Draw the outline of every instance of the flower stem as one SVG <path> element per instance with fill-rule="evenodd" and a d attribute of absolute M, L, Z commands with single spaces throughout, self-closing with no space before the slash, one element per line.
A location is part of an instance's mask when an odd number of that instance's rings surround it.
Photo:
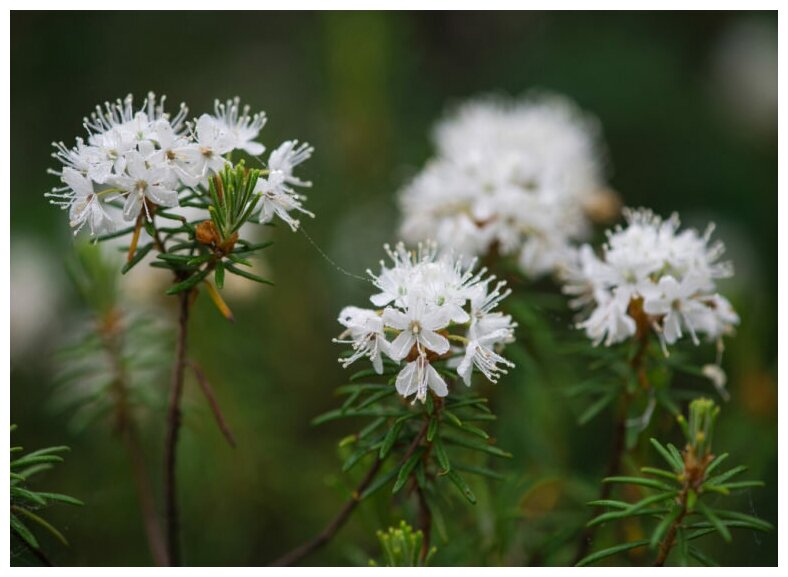
<path fill-rule="evenodd" d="M 167 415 L 167 430 L 165 444 L 165 503 L 167 534 L 167 540 L 168 562 L 170 566 L 179 566 L 181 561 L 179 536 L 180 532 L 176 485 L 176 449 L 181 421 L 181 415 L 180 404 L 182 396 L 186 358 L 188 323 L 192 291 L 183 291 L 179 296 L 180 308 L 175 360 L 170 387 L 170 392 Z"/>
<path fill-rule="evenodd" d="M 672 523 L 659 547 L 658 555 L 654 563 L 654 567 L 663 567 L 675 542 L 678 529 L 687 513 L 687 507 L 688 489 L 686 486 L 679 496 L 679 505 L 681 509 L 680 513 Z"/>
<path fill-rule="evenodd" d="M 421 488 L 417 486 L 417 494 L 419 507 L 420 529 L 422 531 L 423 537 L 422 546 L 419 555 L 419 559 L 422 565 L 423 565 L 429 553 L 432 522 L 432 518 L 431 511 Z"/>
<path fill-rule="evenodd" d="M 626 451 L 626 432 L 629 407 L 632 400 L 632 395 L 626 390 L 621 401 L 614 428 L 612 448 L 605 477 L 617 476 L 620 472 L 622 460 Z M 648 332 L 639 332 L 638 347 L 630 363 L 631 368 L 641 386 L 647 389 L 648 383 L 644 365 L 645 355 L 649 344 Z M 586 526 L 581 533 L 580 541 L 571 565 L 575 565 L 588 555 L 597 526 L 591 527 Z M 613 487 L 613 483 L 603 483 L 598 500 L 607 500 L 610 496 Z"/>
<path fill-rule="evenodd" d="M 121 339 L 122 337 L 117 325 L 117 316 L 115 312 L 111 312 L 104 321 L 99 330 L 112 363 L 115 374 L 112 390 L 115 398 L 116 430 L 123 442 L 129 455 L 133 478 L 143 518 L 148 546 L 154 562 L 157 566 L 167 566 L 167 553 L 163 535 L 143 451 L 135 424 L 131 415 L 128 396 L 129 392 L 128 374 L 124 365 Z"/>
<path fill-rule="evenodd" d="M 346 522 L 360 501 L 360 496 L 373 480 L 383 463 L 377 458 L 359 485 L 353 492 L 350 499 L 345 503 L 339 513 L 325 528 L 321 533 L 309 541 L 297 547 L 279 558 L 270 565 L 275 566 L 291 566 L 309 555 L 330 541 Z"/>
<path fill-rule="evenodd" d="M 346 522 L 361 500 L 361 495 L 371 483 L 383 464 L 382 460 L 377 457 L 374 463 L 357 488 L 353 492 L 350 499 L 345 503 L 338 514 L 325 528 L 322 532 L 309 541 L 297 547 L 274 561 L 270 566 L 291 566 L 309 555 L 330 541 Z M 411 456 L 426 435 L 430 419 L 426 418 L 420 430 L 409 446 L 400 462 L 403 465 Z"/>

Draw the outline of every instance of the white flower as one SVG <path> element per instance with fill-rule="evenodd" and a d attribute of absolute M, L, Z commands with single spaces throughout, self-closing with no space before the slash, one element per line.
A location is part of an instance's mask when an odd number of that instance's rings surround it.
<path fill-rule="evenodd" d="M 222 104 L 217 98 L 215 102 L 215 114 L 214 119 L 228 137 L 231 148 L 243 150 L 253 156 L 260 156 L 265 150 L 265 146 L 255 141 L 266 122 L 266 114 L 262 112 L 249 116 L 250 107 L 246 105 L 241 109 L 239 96 Z"/>
<path fill-rule="evenodd" d="M 162 166 L 149 166 L 140 153 L 128 154 L 127 174 L 120 176 L 113 177 L 112 184 L 125 193 L 125 201 L 123 209 L 124 220 L 131 221 L 137 217 L 144 206 L 147 212 L 146 198 L 156 205 L 167 207 L 173 207 L 178 205 L 178 192 L 170 188 L 168 171 Z"/>
<path fill-rule="evenodd" d="M 348 329 L 334 342 L 351 344 L 354 352 L 348 357 L 339 360 L 345 368 L 362 357 L 368 357 L 371 361 L 375 370 L 379 375 L 383 370 L 382 352 L 388 354 L 389 344 L 385 339 L 383 319 L 374 311 L 351 306 L 343 309 L 340 313 L 338 321 Z M 341 340 L 350 335 L 351 341 Z"/>
<path fill-rule="evenodd" d="M 679 231 L 679 219 L 675 214 L 665 221 L 646 209 L 635 210 L 625 209 L 627 227 L 619 227 L 608 233 L 608 240 L 600 257 L 587 245 L 577 250 L 573 261 L 563 269 L 564 292 L 574 297 L 570 305 L 583 311 L 585 318 L 578 324 L 597 345 L 604 340 L 606 346 L 631 338 L 640 330 L 655 329 L 667 355 L 666 345 L 673 344 L 687 333 L 696 345 L 701 334 L 713 340 L 730 333 L 739 320 L 728 301 L 716 293 L 716 280 L 733 275 L 730 263 L 719 261 L 725 249 L 721 242 L 711 242 L 712 226 L 702 236 L 692 229 Z"/>
<path fill-rule="evenodd" d="M 490 382 L 497 383 L 500 375 L 508 373 L 504 367 L 514 367 L 514 364 L 495 352 L 493 346 L 510 338 L 510 332 L 503 328 L 492 332 L 476 336 L 470 340 L 466 346 L 465 354 L 456 371 L 463 379 L 466 385 L 470 386 L 473 365 L 477 367 Z"/>
<path fill-rule="evenodd" d="M 415 394 L 414 403 L 417 399 L 422 402 L 426 401 L 428 387 L 439 397 L 444 397 L 448 395 L 448 388 L 444 380 L 434 367 L 430 364 L 424 356 L 419 356 L 413 361 L 407 364 L 402 370 L 397 377 L 395 386 L 398 393 L 405 398 Z"/>
<path fill-rule="evenodd" d="M 99 107 L 83 122 L 89 137 L 76 139 L 76 145 L 71 149 L 62 142 L 53 143 L 55 150 L 53 156 L 63 168 L 48 170 L 66 184 L 46 194 L 52 203 L 72 210 L 71 225 L 79 231 L 87 221 L 92 235 L 114 229 L 121 212 L 126 221 L 136 218 L 144 206 L 149 219 L 148 205 L 143 200 L 165 208 L 179 206 L 179 195 L 207 197 L 209 178 L 223 170 L 231 162 L 224 156 L 236 148 L 258 156 L 266 149 L 255 140 L 266 120 L 262 113 L 250 117 L 248 107 L 241 108 L 239 98 L 215 104 L 216 117 L 205 113 L 192 124 L 184 122 L 188 111 L 183 103 L 174 118 L 164 110 L 165 96 L 158 99 L 150 92 L 139 109 L 135 108 L 132 96 Z M 293 169 L 312 155 L 313 148 L 294 140 L 284 142 L 270 155 L 268 175 L 258 179 L 256 192 L 262 194 L 258 219 L 265 223 L 277 215 L 296 229 L 299 222 L 289 214 L 295 210 L 313 216 L 302 204 L 304 197 L 297 194 L 292 187 L 312 185 L 294 176 Z M 100 189 L 93 195 L 93 188 Z"/>
<path fill-rule="evenodd" d="M 299 144 L 297 140 L 290 140 L 283 143 L 269 155 L 268 169 L 273 173 L 280 172 L 283 176 L 284 182 L 290 185 L 310 187 L 312 182 L 301 180 L 293 175 L 293 169 L 300 164 L 311 158 L 315 148 L 306 143 Z"/>
<path fill-rule="evenodd" d="M 62 172 L 61 179 L 66 186 L 54 189 L 45 196 L 53 198 L 51 202 L 69 211 L 70 226 L 74 228 L 76 235 L 86 223 L 92 235 L 108 233 L 115 230 L 115 222 L 109 215 L 99 196 L 95 191 L 91 180 L 71 167 L 65 167 Z"/>
<path fill-rule="evenodd" d="M 345 367 L 362 357 L 370 357 L 377 372 L 382 371 L 382 355 L 397 363 L 406 362 L 396 378 L 396 389 L 404 398 L 416 394 L 416 400 L 425 401 L 429 388 L 438 396 L 448 395 L 448 386 L 434 365 L 443 364 L 448 368 L 457 368 L 459 376 L 469 385 L 474 366 L 493 383 L 513 365 L 500 355 L 500 348 L 514 340 L 513 332 L 516 325 L 509 316 L 493 310 L 510 292 L 502 281 L 489 290 L 494 277 L 486 276 L 486 268 L 474 273 L 473 264 L 465 266 L 462 258 L 454 258 L 448 253 L 439 254 L 437 247 L 431 243 L 420 245 L 417 251 L 409 251 L 400 243 L 393 248 L 385 246 L 393 264 L 387 266 L 382 260 L 380 274 L 368 273 L 379 292 L 370 297 L 372 304 L 386 308 L 382 311 L 346 307 L 340 315 L 340 323 L 347 328 L 337 341 L 351 344 L 353 353 L 340 361 Z M 451 347 L 451 340 L 468 344 L 465 348 Z"/>
<path fill-rule="evenodd" d="M 437 154 L 399 195 L 404 217 L 401 231 L 405 239 L 413 242 L 433 237 L 442 245 L 469 256 L 486 254 L 494 249 L 504 255 L 514 255 L 525 273 L 536 277 L 553 271 L 571 255 L 571 242 L 585 237 L 591 228 L 585 210 L 605 187 L 598 148 L 598 127 L 596 121 L 584 115 L 570 102 L 557 96 L 541 96 L 511 102 L 490 98 L 468 102 L 439 124 L 435 132 Z"/>
<path fill-rule="evenodd" d="M 424 355 L 428 350 L 440 355 L 445 353 L 450 349 L 449 341 L 443 336 L 435 332 L 446 327 L 450 320 L 447 309 L 433 305 L 428 305 L 425 299 L 420 295 L 412 293 L 408 295 L 406 308 L 404 312 L 391 307 L 384 309 L 383 320 L 386 325 L 401 331 L 391 344 L 389 353 L 393 360 L 401 360 L 409 355 L 415 345 L 419 355 Z"/>
<path fill-rule="evenodd" d="M 300 212 L 314 218 L 314 214 L 304 208 L 302 202 L 306 198 L 296 193 L 286 185 L 284 173 L 278 171 L 272 173 L 266 178 L 260 177 L 255 187 L 255 192 L 262 193 L 259 221 L 263 223 L 270 222 L 274 216 L 278 216 L 290 226 L 293 231 L 297 230 L 300 225 L 300 221 L 289 214 L 293 211 Z"/>
<path fill-rule="evenodd" d="M 256 185 L 255 192 L 262 193 L 261 206 L 259 217 L 261 223 L 269 222 L 276 215 L 290 225 L 293 231 L 297 230 L 300 224 L 299 220 L 290 215 L 290 211 L 297 211 L 314 218 L 314 214 L 303 207 L 303 202 L 306 197 L 297 193 L 291 186 L 300 186 L 307 187 L 311 186 L 311 182 L 301 180 L 293 175 L 293 168 L 310 158 L 314 149 L 305 143 L 298 147 L 298 141 L 293 140 L 285 142 L 270 154 L 268 166 L 270 171 L 267 178 L 261 176 Z"/>
<path fill-rule="evenodd" d="M 197 146 L 186 151 L 186 159 L 191 167 L 191 171 L 204 177 L 212 173 L 219 173 L 228 162 L 223 155 L 233 150 L 233 139 L 215 118 L 207 114 L 203 114 L 197 121 L 194 130 L 193 138 Z"/>

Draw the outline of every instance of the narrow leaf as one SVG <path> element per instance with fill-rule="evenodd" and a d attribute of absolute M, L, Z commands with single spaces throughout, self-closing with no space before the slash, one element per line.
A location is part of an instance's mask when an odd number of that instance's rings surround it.
<path fill-rule="evenodd" d="M 649 540 L 644 539 L 604 549 L 600 551 L 590 554 L 578 562 L 576 566 L 580 567 L 589 565 L 606 558 L 626 551 L 644 546 L 649 544 Z"/>

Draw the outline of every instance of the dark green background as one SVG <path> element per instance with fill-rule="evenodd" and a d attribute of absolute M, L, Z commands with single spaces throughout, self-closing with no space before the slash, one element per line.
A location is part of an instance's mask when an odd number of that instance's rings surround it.
<path fill-rule="evenodd" d="M 720 44 L 738 26 L 756 26 L 766 34 L 766 53 L 755 52 L 745 69 L 755 69 L 771 56 L 776 64 L 776 14 L 708 13 L 14 13 L 11 19 L 12 250 L 32 242 L 50 255 L 46 283 L 61 299 L 32 351 L 12 360 L 11 420 L 21 426 L 13 440 L 31 448 L 56 443 L 73 447 L 66 463 L 42 480 L 42 486 L 77 496 L 88 503 L 82 508 L 55 507 L 49 516 L 72 541 L 69 548 L 46 542 L 56 564 L 146 564 L 148 559 L 124 454 L 105 426 L 72 433 L 66 415 L 47 408 L 53 373 L 50 353 L 67 336 L 80 306 L 60 266 L 72 244 L 64 214 L 46 204 L 42 194 L 55 183 L 44 171 L 52 164 L 50 142 L 82 135 L 81 119 L 97 102 L 151 90 L 168 95 L 171 104 L 186 100 L 195 115 L 210 109 L 214 99 L 237 95 L 270 117 L 261 139 L 270 146 L 293 136 L 315 144 L 316 154 L 303 170 L 314 182 L 307 205 L 318 217 L 304 226 L 315 242 L 343 268 L 358 274 L 382 258 L 381 243 L 396 240 L 396 190 L 430 154 L 429 130 L 448 104 L 489 90 L 517 94 L 538 87 L 565 93 L 601 119 L 611 160 L 611 183 L 629 205 L 647 205 L 664 214 L 677 209 L 692 224 L 714 219 L 740 274 L 725 288 L 743 318 L 739 334 L 729 342 L 726 360 L 733 400 L 723 408 L 718 443 L 768 485 L 741 500 L 744 508 L 776 523 L 777 491 L 776 323 L 777 155 L 776 103 L 764 122 L 750 123 L 725 86 L 734 85 L 750 105 L 750 87 L 715 64 Z M 309 419 L 336 404 L 331 391 L 348 376 L 337 364 L 336 316 L 342 305 L 363 303 L 371 287 L 336 270 L 304 237 L 281 226 L 265 231 L 277 244 L 265 255 L 276 287 L 263 289 L 254 300 L 232 304 L 238 321 L 226 324 L 204 298 L 199 301 L 193 324 L 192 355 L 202 360 L 240 443 L 235 451 L 226 446 L 192 391 L 179 457 L 186 561 L 191 564 L 264 564 L 317 530 L 340 506 L 337 441 L 350 425 L 311 429 Z M 503 380 L 495 391 L 500 419 L 499 444 L 515 452 L 511 473 L 526 487 L 558 472 L 577 471 L 599 476 L 608 443 L 606 417 L 582 430 L 576 427 L 560 393 L 522 370 Z M 375 553 L 374 536 L 383 519 L 371 504 L 312 563 L 350 563 Z M 738 534 L 731 548 L 710 539 L 709 546 L 725 564 L 763 565 L 776 564 L 776 534 Z M 143 425 L 150 461 L 157 472 L 161 457 L 163 415 L 156 413 Z M 11 307 L 24 297 L 24 287 L 14 284 Z"/>

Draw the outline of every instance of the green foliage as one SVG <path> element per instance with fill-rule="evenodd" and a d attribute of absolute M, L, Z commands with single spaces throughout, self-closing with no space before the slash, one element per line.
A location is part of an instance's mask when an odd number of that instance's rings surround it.
<path fill-rule="evenodd" d="M 67 544 L 65 536 L 40 515 L 40 511 L 54 503 L 61 503 L 75 505 L 83 505 L 81 501 L 72 497 L 58 493 L 37 491 L 30 486 L 30 482 L 33 477 L 51 468 L 54 464 L 64 461 L 59 454 L 68 451 L 68 447 L 62 446 L 47 447 L 23 455 L 21 446 L 12 446 L 10 450 L 10 525 L 12 535 L 19 539 L 36 552 L 40 549 L 40 543 L 34 531 L 36 527 L 47 532 L 62 543 Z M 16 425 L 11 425 L 11 432 L 15 431 Z"/>
<path fill-rule="evenodd" d="M 138 253 L 156 245 L 158 252 L 154 267 L 170 269 L 178 280 L 166 292 L 171 295 L 190 290 L 213 274 L 217 287 L 222 288 L 224 284 L 225 271 L 260 283 L 272 284 L 268 281 L 241 268 L 252 266 L 248 258 L 272 243 L 253 243 L 239 237 L 240 229 L 253 215 L 259 204 L 261 193 L 254 193 L 254 187 L 261 174 L 260 170 L 246 168 L 242 160 L 233 167 L 229 165 L 219 174 L 209 180 L 208 191 L 198 189 L 187 193 L 180 205 L 205 210 L 210 218 L 206 220 L 187 221 L 184 217 L 160 209 L 156 211 L 155 217 L 175 221 L 176 225 L 156 228 L 153 222 L 148 224 L 153 230 L 151 243 L 137 249 Z"/>
<path fill-rule="evenodd" d="M 760 481 L 732 481 L 747 469 L 742 465 L 719 473 L 720 466 L 728 457 L 727 453 L 716 456 L 711 452 L 715 422 L 720 409 L 712 400 L 701 398 L 690 403 L 688 422 L 679 417 L 688 444 L 681 452 L 671 444 L 664 445 L 652 437 L 651 443 L 668 468 L 641 467 L 642 476 L 619 476 L 606 478 L 602 482 L 630 485 L 645 496 L 635 503 L 608 499 L 593 501 L 589 505 L 607 509 L 589 522 L 589 527 L 627 519 L 642 518 L 651 524 L 650 538 L 614 546 L 593 553 L 580 560 L 578 565 L 588 565 L 630 549 L 647 546 L 657 554 L 655 565 L 663 565 L 675 549 L 680 564 L 687 565 L 690 557 L 703 564 L 708 565 L 713 561 L 690 542 L 711 533 L 717 533 L 726 543 L 732 540 L 731 528 L 741 528 L 766 532 L 773 528 L 770 524 L 756 517 L 720 507 L 717 502 L 719 495 L 726 496 L 740 490 L 763 486 Z"/>
<path fill-rule="evenodd" d="M 392 362 L 385 361 L 383 374 L 378 377 L 373 371 L 363 370 L 352 375 L 350 383 L 337 388 L 337 394 L 345 398 L 340 408 L 328 412 L 312 420 L 315 425 L 343 419 L 362 419 L 366 421 L 355 433 L 342 439 L 339 444 L 343 458 L 342 471 L 347 473 L 366 466 L 370 470 L 353 494 L 362 501 L 388 490 L 390 495 L 415 498 L 421 521 L 429 520 L 427 526 L 433 527 L 444 541 L 448 539 L 446 518 L 449 511 L 454 519 L 458 515 L 453 502 L 459 498 L 472 505 L 476 505 L 478 499 L 473 487 L 483 479 L 501 480 L 501 475 L 485 466 L 488 456 L 510 458 L 510 454 L 498 447 L 483 427 L 495 420 L 486 400 L 465 387 L 459 387 L 448 370 L 439 368 L 450 381 L 450 395 L 441 399 L 429 392 L 424 403 L 407 401 L 398 394 L 394 385 L 399 366 Z M 398 539 L 417 538 L 399 534 L 393 542 L 404 548 Z M 478 478 L 472 484 L 470 477 Z M 386 563 L 392 562 L 387 554 Z"/>
<path fill-rule="evenodd" d="M 55 381 L 56 387 L 50 401 L 52 408 L 72 414 L 71 424 L 77 431 L 114 413 L 118 418 L 127 419 L 128 411 L 146 407 L 157 407 L 161 402 L 157 384 L 169 371 L 171 341 L 170 332 L 159 317 L 138 308 L 132 315 L 117 284 L 118 265 L 102 255 L 101 248 L 95 244 L 84 244 L 79 246 L 74 256 L 68 262 L 68 268 L 72 281 L 89 309 L 88 317 L 74 325 L 67 342 L 55 354 L 56 368 Z"/>
<path fill-rule="evenodd" d="M 378 531 L 377 535 L 382 551 L 382 560 L 378 562 L 370 559 L 369 566 L 398 567 L 422 567 L 429 566 L 431 560 L 438 549 L 431 547 L 422 560 L 422 554 L 424 546 L 424 536 L 421 530 L 415 531 L 405 521 L 401 521 L 399 527 L 390 527 L 386 532 Z"/>

